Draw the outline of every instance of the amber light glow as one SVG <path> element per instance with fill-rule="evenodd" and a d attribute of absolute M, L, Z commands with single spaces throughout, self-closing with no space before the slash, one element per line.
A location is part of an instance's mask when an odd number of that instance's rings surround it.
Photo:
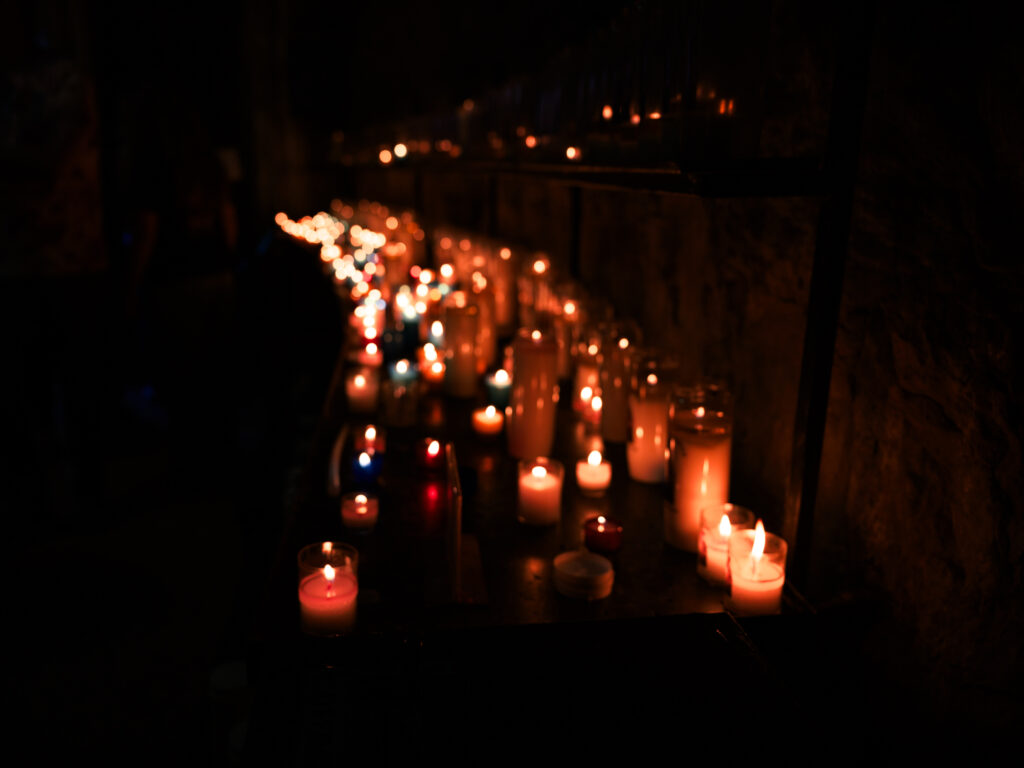
<path fill-rule="evenodd" d="M 574 146 L 570 146 L 566 148 L 566 155 L 567 159 L 572 160 L 578 160 L 581 156 L 581 152 L 579 148 Z"/>
<path fill-rule="evenodd" d="M 609 105 L 604 105 L 602 112 L 602 117 L 606 120 L 610 120 L 613 116 L 613 108 Z"/>
<path fill-rule="evenodd" d="M 544 478 L 547 474 L 547 471 L 545 467 L 538 465 L 531 468 L 531 473 L 535 478 L 540 479 Z"/>
<path fill-rule="evenodd" d="M 403 143 L 397 143 L 394 147 L 394 156 L 398 158 L 403 158 L 407 156 L 408 150 L 407 146 Z"/>
<path fill-rule="evenodd" d="M 531 149 L 537 147 L 537 141 L 536 137 L 532 135 L 528 135 L 524 141 L 526 147 Z"/>
<path fill-rule="evenodd" d="M 500 384 L 507 384 L 509 381 L 509 375 L 507 371 L 503 369 L 500 369 L 495 372 L 494 379 L 495 383 Z"/>
<path fill-rule="evenodd" d="M 379 154 L 379 159 L 382 164 L 389 164 L 392 160 L 392 154 L 390 150 L 386 149 L 382 149 Z"/>
<path fill-rule="evenodd" d="M 719 535 L 724 539 L 728 539 L 731 533 L 731 523 L 727 514 L 723 514 L 718 527 Z"/>
<path fill-rule="evenodd" d="M 332 542 L 326 541 L 328 542 L 323 542 L 322 546 L 322 550 L 323 554 L 327 555 L 331 553 L 333 547 Z"/>
<path fill-rule="evenodd" d="M 439 454 L 440 450 L 440 443 L 436 440 L 432 440 L 429 444 L 427 448 L 427 454 L 431 457 L 435 457 Z"/>
<path fill-rule="evenodd" d="M 590 466 L 599 466 L 602 462 L 603 458 L 600 452 L 596 450 L 592 450 L 588 455 L 587 461 Z"/>

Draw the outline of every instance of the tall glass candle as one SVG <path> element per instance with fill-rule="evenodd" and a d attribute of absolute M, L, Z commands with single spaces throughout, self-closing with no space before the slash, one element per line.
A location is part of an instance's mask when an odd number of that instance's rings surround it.
<path fill-rule="evenodd" d="M 540 331 L 522 329 L 514 342 L 514 365 L 506 429 L 510 454 L 518 459 L 550 455 L 554 442 L 558 393 L 557 370 L 557 346 L 553 339 L 544 336 Z"/>
<path fill-rule="evenodd" d="M 701 508 L 715 504 L 724 504 L 728 499 L 732 429 L 724 398 L 709 397 L 710 393 L 702 387 L 682 388 L 677 399 L 671 425 L 673 466 L 674 470 L 674 507 L 666 511 L 665 532 L 667 542 L 675 547 L 694 552 L 698 549 Z"/>
<path fill-rule="evenodd" d="M 629 474 L 632 479 L 646 483 L 659 483 L 667 481 L 669 457 L 669 422 L 671 390 L 667 378 L 653 358 L 649 358 L 636 376 L 632 393 L 629 399 L 630 421 L 626 454 Z"/>
<path fill-rule="evenodd" d="M 479 311 L 477 307 L 469 302 L 467 295 L 463 292 L 459 291 L 452 294 L 445 306 L 446 363 L 445 378 L 445 388 L 448 393 L 457 397 L 470 397 L 475 396 L 478 376 L 477 359 L 477 338 Z"/>
<path fill-rule="evenodd" d="M 354 412 L 366 413 L 376 410 L 379 397 L 379 378 L 376 369 L 368 367 L 358 367 L 349 372 L 346 376 L 345 386 L 346 396 L 350 410 Z"/>
<path fill-rule="evenodd" d="M 358 587 L 356 574 L 357 552 L 350 546 L 333 542 L 325 542 L 304 547 L 299 554 L 299 576 L 298 597 L 300 605 L 301 627 L 305 633 L 321 636 L 334 636 L 349 633 L 355 624 Z"/>
<path fill-rule="evenodd" d="M 628 435 L 628 402 L 635 347 L 635 333 L 620 324 L 612 324 L 607 327 L 601 373 L 601 392 L 603 399 L 602 433 L 605 440 L 611 442 L 626 442 Z"/>

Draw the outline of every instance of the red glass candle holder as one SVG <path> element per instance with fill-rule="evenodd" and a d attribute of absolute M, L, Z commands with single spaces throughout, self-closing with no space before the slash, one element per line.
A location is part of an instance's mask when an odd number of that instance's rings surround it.
<path fill-rule="evenodd" d="M 618 551 L 621 547 L 623 531 L 623 526 L 617 521 L 611 518 L 603 516 L 594 516 L 584 522 L 584 539 L 586 547 L 590 550 L 609 553 Z"/>

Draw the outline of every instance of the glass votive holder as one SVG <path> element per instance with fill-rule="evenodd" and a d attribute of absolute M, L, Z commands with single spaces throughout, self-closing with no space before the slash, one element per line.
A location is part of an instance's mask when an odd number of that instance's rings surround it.
<path fill-rule="evenodd" d="M 521 460 L 518 465 L 518 498 L 517 519 L 524 524 L 539 526 L 553 525 L 558 523 L 561 515 L 561 500 L 564 477 L 564 467 L 562 463 L 554 459 L 540 457 L 530 460 Z"/>
<path fill-rule="evenodd" d="M 368 413 L 375 411 L 378 404 L 380 389 L 380 382 L 377 369 L 366 366 L 361 366 L 354 369 L 347 374 L 345 382 L 345 389 L 349 410 L 353 412 Z"/>
<path fill-rule="evenodd" d="M 341 516 L 343 525 L 347 528 L 360 531 L 370 531 L 375 527 L 379 512 L 379 500 L 376 495 L 362 492 L 355 492 L 343 495 L 341 503 Z"/>
<path fill-rule="evenodd" d="M 698 547 L 697 569 L 698 575 L 714 585 L 727 585 L 729 581 L 729 544 L 732 531 L 753 529 L 755 517 L 749 509 L 729 503 L 706 506 L 701 511 L 701 529 Z"/>
<path fill-rule="evenodd" d="M 383 454 L 386 449 L 386 432 L 374 425 L 368 424 L 354 436 L 354 447 L 356 451 L 372 451 L 378 454 Z"/>
<path fill-rule="evenodd" d="M 600 514 L 589 519 L 584 524 L 584 539 L 586 547 L 592 551 L 611 553 L 618 551 L 621 547 L 623 531 L 623 526 L 617 520 Z"/>
<path fill-rule="evenodd" d="M 727 606 L 736 613 L 742 615 L 758 615 L 779 613 L 781 606 L 781 598 L 785 579 L 786 541 L 778 536 L 764 532 L 763 524 L 758 520 L 754 530 L 739 530 L 732 533 L 729 540 L 729 565 L 730 597 Z"/>
<path fill-rule="evenodd" d="M 436 439 L 428 437 L 417 442 L 415 449 L 415 457 L 417 465 L 422 468 L 432 472 L 440 472 L 446 470 L 446 460 L 444 443 Z"/>
<path fill-rule="evenodd" d="M 365 450 L 357 453 L 352 462 L 352 474 L 355 482 L 360 485 L 366 486 L 375 484 L 381 473 L 383 465 L 383 457 L 377 452 L 370 450 Z"/>
<path fill-rule="evenodd" d="M 485 377 L 485 386 L 487 393 L 487 399 L 490 404 L 503 411 L 509 405 L 509 395 L 511 388 L 511 376 L 503 367 Z"/>
<path fill-rule="evenodd" d="M 327 637 L 348 634 L 355 625 L 358 590 L 357 570 L 358 554 L 355 548 L 345 544 L 327 541 L 308 545 L 300 550 L 298 556 L 298 596 L 300 607 L 300 623 L 302 630 L 308 634 Z"/>

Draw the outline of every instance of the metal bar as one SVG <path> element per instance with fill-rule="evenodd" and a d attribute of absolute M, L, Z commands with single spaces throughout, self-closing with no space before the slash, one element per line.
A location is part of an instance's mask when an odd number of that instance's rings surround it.
<path fill-rule="evenodd" d="M 840 20 L 840 41 L 825 157 L 827 192 L 821 206 L 809 295 L 797 406 L 794 425 L 791 467 L 784 510 L 783 533 L 790 545 L 793 556 L 787 570 L 797 585 L 805 585 L 808 571 L 832 368 L 851 220 L 854 192 L 867 90 L 873 4 L 850 3 L 846 18 Z"/>

